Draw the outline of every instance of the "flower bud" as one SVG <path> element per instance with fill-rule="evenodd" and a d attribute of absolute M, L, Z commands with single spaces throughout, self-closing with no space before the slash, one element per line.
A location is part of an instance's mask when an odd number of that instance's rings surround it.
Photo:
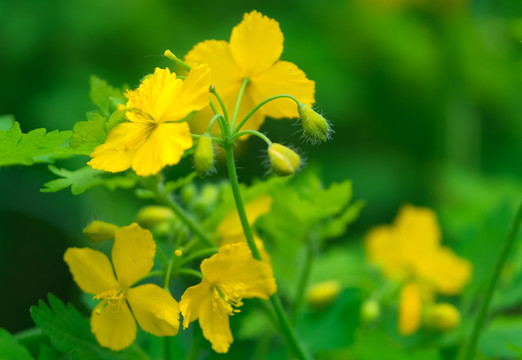
<path fill-rule="evenodd" d="M 171 220 L 174 216 L 173 212 L 169 207 L 153 205 L 144 207 L 140 210 L 136 216 L 136 221 L 142 228 L 150 229 L 161 223 Z"/>
<path fill-rule="evenodd" d="M 113 239 L 115 232 L 118 228 L 116 225 L 97 220 L 91 222 L 88 226 L 83 229 L 83 234 L 88 241 L 92 243 L 99 243 L 108 240 Z"/>
<path fill-rule="evenodd" d="M 212 170 L 214 162 L 214 151 L 211 138 L 206 135 L 200 137 L 194 153 L 194 165 L 197 172 L 200 177 L 202 177 L 209 173 Z"/>
<path fill-rule="evenodd" d="M 328 280 L 312 285 L 309 289 L 306 298 L 309 303 L 314 306 L 318 307 L 322 307 L 331 304 L 338 296 L 341 290 L 341 286 L 339 282 L 335 280 Z"/>
<path fill-rule="evenodd" d="M 368 323 L 373 321 L 380 316 L 380 308 L 379 304 L 376 300 L 372 299 L 369 299 L 362 304 L 361 309 L 361 317 L 363 321 Z"/>
<path fill-rule="evenodd" d="M 313 142 L 321 141 L 326 142 L 330 135 L 331 130 L 330 126 L 324 117 L 305 104 L 300 104 L 298 107 L 298 111 L 300 115 L 301 119 L 302 127 L 306 138 L 310 139 Z"/>
<path fill-rule="evenodd" d="M 300 163 L 300 158 L 298 154 L 294 151 L 287 147 L 277 143 L 272 143 L 268 148 L 268 152 L 269 158 L 271 165 L 272 170 L 279 176 L 285 176 L 289 175 L 294 174 L 299 167 Z"/>
<path fill-rule="evenodd" d="M 426 325 L 432 328 L 443 331 L 448 331 L 454 329 L 460 322 L 460 314 L 457 308 L 451 304 L 447 303 L 441 303 L 430 306 L 426 311 L 424 321 Z"/>

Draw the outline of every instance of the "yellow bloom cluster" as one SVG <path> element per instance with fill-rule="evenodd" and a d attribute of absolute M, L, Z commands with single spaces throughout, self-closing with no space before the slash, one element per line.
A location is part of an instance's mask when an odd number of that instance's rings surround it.
<path fill-rule="evenodd" d="M 435 213 L 429 209 L 406 205 L 400 211 L 393 225 L 384 225 L 376 227 L 368 233 L 365 244 L 370 261 L 376 264 L 388 278 L 399 281 L 403 284 L 401 290 L 399 300 L 399 330 L 401 334 L 406 335 L 412 334 L 420 327 L 423 304 L 430 304 L 433 300 L 435 293 L 454 295 L 459 294 L 471 277 L 472 267 L 471 262 L 457 256 L 448 248 L 440 245 L 441 237 Z"/>

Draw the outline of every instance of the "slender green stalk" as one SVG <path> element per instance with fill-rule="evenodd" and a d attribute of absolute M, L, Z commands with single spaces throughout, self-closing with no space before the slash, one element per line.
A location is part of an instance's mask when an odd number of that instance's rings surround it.
<path fill-rule="evenodd" d="M 272 96 L 264 100 L 255 106 L 241 121 L 234 129 L 234 133 L 237 133 L 251 116 L 264 105 L 269 102 L 280 98 L 288 98 L 294 101 L 297 105 L 301 104 L 298 99 L 291 95 L 285 94 L 282 94 L 278 95 Z"/>
<path fill-rule="evenodd" d="M 253 130 L 245 130 L 238 133 L 237 133 L 232 137 L 232 141 L 234 141 L 240 137 L 243 136 L 249 135 L 253 135 L 257 136 L 267 143 L 268 146 L 272 145 L 272 143 L 270 139 L 268 137 L 261 133 L 257 131 Z"/>
<path fill-rule="evenodd" d="M 164 352 L 164 359 L 167 360 L 171 360 L 171 354 L 170 343 L 171 337 L 167 336 L 166 336 L 164 337 L 163 338 L 163 342 L 164 348 L 163 346 Z"/>
<path fill-rule="evenodd" d="M 488 313 L 488 309 L 493 296 L 502 270 L 510 252 L 522 221 L 522 202 L 519 207 L 510 229 L 503 244 L 497 259 L 496 264 L 488 284 L 485 295 L 480 307 L 478 315 L 473 326 L 469 340 L 464 345 L 464 349 L 458 359 L 469 360 L 473 359 L 482 328 Z"/>
<path fill-rule="evenodd" d="M 216 98 L 218 101 L 220 105 L 223 112 L 223 115 L 225 119 L 227 122 L 228 124 L 229 119 L 226 107 L 221 97 L 214 86 L 211 86 L 210 91 Z M 216 114 L 219 112 L 215 111 Z"/>
<path fill-rule="evenodd" d="M 314 252 L 311 244 L 307 244 L 306 247 L 305 263 L 304 264 L 300 274 L 299 279 L 295 301 L 292 309 L 291 316 L 291 320 L 292 324 L 296 324 L 300 309 L 301 309 L 304 298 L 306 288 L 308 284 L 309 279 L 314 258 Z"/>
<path fill-rule="evenodd" d="M 218 251 L 218 248 L 214 247 L 210 248 L 207 248 L 193 253 L 182 259 L 179 264 L 181 266 L 193 260 L 198 258 L 210 256 L 214 254 Z"/>
<path fill-rule="evenodd" d="M 217 119 L 221 118 L 219 117 L 223 118 L 223 115 L 219 114 L 215 114 L 212 119 L 211 119 L 207 128 L 206 133 L 210 133 L 211 131 L 211 129 Z"/>
<path fill-rule="evenodd" d="M 236 168 L 234 163 L 233 144 L 228 142 L 225 146 L 225 152 L 229 176 L 234 197 L 237 209 L 249 248 L 251 249 L 253 257 L 261 262 L 261 257 L 254 240 L 253 234 L 246 213 L 240 191 Z M 270 297 L 270 302 L 271 302 L 280 325 L 280 328 L 284 335 L 288 344 L 289 344 L 296 356 L 301 360 L 307 360 L 308 357 L 300 344 L 292 327 L 285 314 L 280 301 L 276 293 Z"/>
<path fill-rule="evenodd" d="M 164 289 L 168 291 L 169 291 L 170 281 L 170 280 L 172 273 L 172 269 L 174 262 L 176 256 L 174 251 L 172 251 L 171 257 L 168 263 L 167 268 L 165 272 L 164 285 Z"/>
<path fill-rule="evenodd" d="M 176 270 L 176 273 L 179 274 L 191 275 L 197 277 L 201 279 L 205 278 L 204 277 L 200 271 L 199 273 L 199 271 L 187 268 L 181 268 Z"/>
<path fill-rule="evenodd" d="M 240 104 L 241 103 L 244 92 L 249 82 L 249 78 L 244 78 L 240 89 L 238 95 L 235 106 L 233 115 L 231 120 L 230 129 L 234 129 L 237 117 L 239 112 Z"/>
<path fill-rule="evenodd" d="M 176 203 L 165 193 L 161 193 L 156 189 L 156 195 L 157 201 L 165 205 L 169 206 L 180 220 L 195 234 L 207 245 L 212 247 L 216 246 L 212 242 L 210 238 L 198 223 L 189 218 L 184 212 L 182 208 Z"/>
<path fill-rule="evenodd" d="M 215 137 L 211 136 L 209 136 L 211 140 L 221 145 L 223 144 L 223 140 L 220 138 Z M 198 139 L 207 135 L 191 134 L 192 138 Z"/>

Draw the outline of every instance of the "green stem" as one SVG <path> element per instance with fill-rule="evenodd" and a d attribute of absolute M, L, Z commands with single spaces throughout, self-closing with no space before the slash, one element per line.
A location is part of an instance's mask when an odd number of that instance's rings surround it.
<path fill-rule="evenodd" d="M 165 336 L 164 338 L 163 336 L 164 354 L 164 359 L 166 360 L 170 360 L 171 358 L 171 354 L 170 343 L 171 337 L 167 336 Z"/>
<path fill-rule="evenodd" d="M 170 207 L 179 219 L 195 234 L 208 246 L 212 247 L 216 246 L 212 242 L 210 238 L 201 227 L 198 223 L 195 222 L 186 215 L 180 206 L 171 199 L 168 194 L 162 193 L 156 189 L 156 197 L 158 202 Z"/>
<path fill-rule="evenodd" d="M 222 109 L 223 115 L 225 119 L 227 122 L 228 124 L 229 119 L 226 107 L 221 97 L 217 91 L 214 85 L 210 87 L 210 92 L 215 96 L 219 103 Z M 216 111 L 215 113 L 217 114 L 218 112 Z"/>
<path fill-rule="evenodd" d="M 234 129 L 240 106 L 244 92 L 250 80 L 248 80 L 250 79 L 245 77 L 243 80 L 241 87 L 239 91 L 235 106 L 233 115 L 231 120 L 230 129 Z"/>
<path fill-rule="evenodd" d="M 168 263 L 167 270 L 165 271 L 164 288 L 165 290 L 169 291 L 170 280 L 172 273 L 172 269 L 174 261 L 174 260 L 176 257 L 175 253 L 176 252 L 172 251 L 171 257 L 169 262 Z"/>
<path fill-rule="evenodd" d="M 292 311 L 291 318 L 292 324 L 296 324 L 300 309 L 301 309 L 304 298 L 306 288 L 308 284 L 309 279 L 314 258 L 314 252 L 310 243 L 306 245 L 306 253 L 305 262 L 302 269 L 299 279 L 296 297 Z"/>
<path fill-rule="evenodd" d="M 257 136 L 267 143 L 268 146 L 271 146 L 272 144 L 271 140 L 265 135 L 260 132 L 253 130 L 245 130 L 235 134 L 232 138 L 232 141 L 234 141 L 238 139 L 239 137 L 249 135 L 253 135 Z"/>
<path fill-rule="evenodd" d="M 488 308 L 493 296 L 502 270 L 510 252 L 522 221 L 522 202 L 519 207 L 513 222 L 499 254 L 493 272 L 489 281 L 485 295 L 479 310 L 479 313 L 473 326 L 469 341 L 465 345 L 463 352 L 460 354 L 459 359 L 468 360 L 473 359 L 482 328 L 488 313 Z"/>
<path fill-rule="evenodd" d="M 202 137 L 207 136 L 214 142 L 219 143 L 217 144 L 221 145 L 223 144 L 223 140 L 220 138 L 215 137 L 206 135 L 192 134 L 191 133 L 192 138 L 198 139 Z"/>
<path fill-rule="evenodd" d="M 210 133 L 211 131 L 211 129 L 217 119 L 221 118 L 219 117 L 223 118 L 223 115 L 219 114 L 215 114 L 209 123 L 209 124 L 207 128 L 206 133 Z"/>
<path fill-rule="evenodd" d="M 210 256 L 218 252 L 218 248 L 214 247 L 210 248 L 207 248 L 193 253 L 189 255 L 180 261 L 179 265 L 181 266 L 193 260 L 198 258 Z"/>
<path fill-rule="evenodd" d="M 262 101 L 253 108 L 241 121 L 234 129 L 234 133 L 237 133 L 250 117 L 260 108 L 267 103 L 274 100 L 281 98 L 288 98 L 294 101 L 297 105 L 301 104 L 298 99 L 291 95 L 285 94 L 282 94 L 278 95 L 272 96 Z"/>
<path fill-rule="evenodd" d="M 176 273 L 179 274 L 191 275 L 199 278 L 202 279 L 204 278 L 201 272 L 198 271 L 193 269 L 185 268 L 181 268 L 176 270 Z"/>
<path fill-rule="evenodd" d="M 249 248 L 251 249 L 253 257 L 261 262 L 261 257 L 254 240 L 253 234 L 246 213 L 241 195 L 237 173 L 234 161 L 233 147 L 233 143 L 228 143 L 224 146 L 228 171 L 232 189 L 237 209 Z M 300 360 L 307 360 L 308 358 L 299 342 L 293 329 L 285 314 L 280 301 L 276 293 L 270 297 L 270 302 L 271 302 L 283 333 L 287 342 Z"/>

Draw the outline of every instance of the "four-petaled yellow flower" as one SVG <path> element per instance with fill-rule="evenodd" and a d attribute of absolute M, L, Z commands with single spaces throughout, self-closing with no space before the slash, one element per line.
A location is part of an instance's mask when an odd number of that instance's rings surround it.
<path fill-rule="evenodd" d="M 283 49 L 283 35 L 280 29 L 278 22 L 263 15 L 256 10 L 244 15 L 243 21 L 233 29 L 229 42 L 224 41 L 210 40 L 199 43 L 186 55 L 185 60 L 189 65 L 208 64 L 211 69 L 212 84 L 215 85 L 225 104 L 229 110 L 234 109 L 237 96 L 244 80 L 248 78 L 248 83 L 243 96 L 238 121 L 257 104 L 271 96 L 282 94 L 289 94 L 297 98 L 300 102 L 310 106 L 314 103 L 315 83 L 307 78 L 304 72 L 291 62 L 279 60 Z M 253 115 L 246 124 L 244 128 L 256 130 L 260 127 L 266 116 L 277 118 L 294 118 L 299 116 L 296 104 L 288 99 L 279 99 L 266 104 Z M 204 133 L 213 114 L 211 108 L 207 106 L 189 121 L 192 131 L 196 133 Z"/>
<path fill-rule="evenodd" d="M 132 168 L 139 176 L 148 176 L 157 174 L 164 166 L 178 164 L 185 150 L 191 148 L 193 143 L 189 126 L 183 119 L 193 112 L 201 109 L 208 104 L 208 98 L 210 82 L 210 70 L 208 66 L 202 65 L 192 68 L 184 81 L 176 77 L 176 73 L 171 73 L 168 68 L 164 69 L 157 68 L 152 76 L 144 80 L 140 86 L 135 91 L 128 91 L 125 95 L 128 99 L 126 107 L 126 117 L 128 121 L 118 125 L 111 130 L 104 144 L 97 147 L 91 155 L 92 159 L 88 164 L 93 168 L 113 172 L 119 172 Z"/>
<path fill-rule="evenodd" d="M 235 209 L 228 213 L 222 221 L 217 230 L 218 235 L 220 235 L 220 244 L 221 246 L 234 243 L 242 242 L 246 243 L 246 239 L 240 219 L 237 210 Z M 268 195 L 263 195 L 245 204 L 245 211 L 250 225 L 252 226 L 260 216 L 269 212 L 272 204 L 272 198 Z M 263 261 L 270 263 L 270 256 L 265 249 L 263 242 L 254 231 L 254 239 Z"/>
<path fill-rule="evenodd" d="M 399 332 L 404 335 L 412 334 L 420 327 L 421 319 L 422 304 L 433 301 L 435 293 L 450 295 L 458 294 L 471 278 L 472 267 L 471 263 L 465 259 L 459 257 L 448 248 L 441 245 L 440 232 L 435 213 L 430 209 L 406 205 L 400 211 L 393 225 L 385 225 L 376 227 L 367 235 L 365 245 L 371 262 L 377 264 L 388 278 L 399 280 L 403 283 L 399 300 Z"/>
<path fill-rule="evenodd" d="M 222 246 L 216 254 L 202 262 L 201 269 L 204 277 L 200 284 L 188 288 L 183 295 L 180 302 L 180 309 L 183 316 L 183 327 L 187 328 L 189 323 L 198 319 L 203 332 L 204 337 L 210 341 L 214 350 L 219 353 L 226 353 L 233 340 L 228 317 L 239 310 L 234 308 L 242 305 L 242 299 L 256 297 L 267 300 L 276 290 L 276 285 L 271 267 L 265 263 L 254 259 L 245 241 Z"/>
<path fill-rule="evenodd" d="M 75 281 L 84 292 L 95 295 L 96 299 L 101 300 L 94 310 L 91 316 L 91 329 L 100 345 L 115 350 L 120 350 L 128 346 L 134 341 L 137 331 L 136 321 L 143 330 L 157 336 L 172 336 L 177 334 L 179 327 L 179 306 L 169 293 L 153 283 L 130 287 L 150 272 L 153 266 L 156 246 L 151 234 L 148 230 L 143 230 L 136 223 L 116 230 L 114 244 L 112 250 L 112 264 L 106 255 L 101 252 L 88 248 L 69 248 L 64 255 L 64 259 L 68 265 Z"/>

